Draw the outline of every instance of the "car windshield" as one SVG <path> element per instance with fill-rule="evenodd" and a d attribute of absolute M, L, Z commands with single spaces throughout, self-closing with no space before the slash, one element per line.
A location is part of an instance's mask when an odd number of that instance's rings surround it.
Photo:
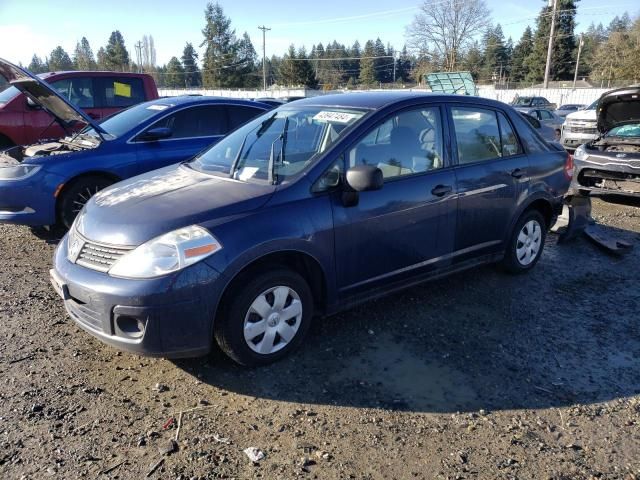
<path fill-rule="evenodd" d="M 150 103 L 144 103 L 132 107 L 108 117 L 99 124 L 102 129 L 108 134 L 106 139 L 111 140 L 121 137 L 135 127 L 161 112 L 171 107 L 171 104 Z M 96 136 L 98 135 L 92 127 L 87 127 L 81 133 Z"/>
<path fill-rule="evenodd" d="M 628 124 L 615 127 L 608 132 L 606 136 L 612 137 L 610 136 L 621 137 L 640 137 L 640 123 L 631 123 L 633 124 Z"/>
<path fill-rule="evenodd" d="M 530 105 L 531 101 L 532 101 L 532 97 L 519 97 L 514 101 L 513 105 L 522 106 L 526 106 Z"/>
<path fill-rule="evenodd" d="M 313 106 L 296 108 L 292 105 L 267 113 L 250 122 L 195 158 L 189 165 L 196 170 L 207 173 L 226 176 L 243 181 L 266 181 L 274 184 L 298 174 L 310 165 L 317 155 L 323 152 L 341 136 L 347 128 L 360 120 L 367 112 L 361 110 Z"/>
<path fill-rule="evenodd" d="M 598 100 L 595 101 L 587 107 L 586 106 L 585 110 L 592 110 L 596 109 L 598 102 Z"/>
<path fill-rule="evenodd" d="M 12 100 L 15 96 L 19 94 L 20 92 L 16 87 L 12 86 L 9 86 L 1 91 L 0 92 L 0 104 L 4 104 L 7 103 Z"/>

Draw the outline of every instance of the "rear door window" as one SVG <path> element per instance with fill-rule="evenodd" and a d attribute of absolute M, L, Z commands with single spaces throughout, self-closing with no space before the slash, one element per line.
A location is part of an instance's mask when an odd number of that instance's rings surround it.
<path fill-rule="evenodd" d="M 94 89 L 92 79 L 87 77 L 75 77 L 71 78 L 61 79 L 50 83 L 54 90 L 77 107 L 84 108 L 92 108 L 95 106 L 94 93 Z"/>
<path fill-rule="evenodd" d="M 131 106 L 146 101 L 143 82 L 141 78 L 119 77 L 113 77 L 98 77 L 96 80 L 97 88 L 99 88 L 102 98 L 100 107 L 107 108 L 122 108 Z"/>
<path fill-rule="evenodd" d="M 170 139 L 178 139 L 224 135 L 228 130 L 228 125 L 226 115 L 225 107 L 221 105 L 214 106 L 200 106 L 183 109 L 167 116 L 149 127 L 150 129 L 162 127 L 169 128 L 173 131 Z"/>
<path fill-rule="evenodd" d="M 459 164 L 466 164 L 498 158 L 502 156 L 502 150 L 500 134 L 496 112 L 492 110 L 472 107 L 458 107 L 451 110 L 454 124 Z"/>

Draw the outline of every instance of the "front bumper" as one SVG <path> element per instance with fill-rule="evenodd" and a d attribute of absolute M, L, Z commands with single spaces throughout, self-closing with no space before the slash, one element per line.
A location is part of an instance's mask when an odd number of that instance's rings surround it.
<path fill-rule="evenodd" d="M 615 199 L 617 203 L 627 203 L 634 206 L 640 204 L 640 159 L 619 160 L 604 156 L 591 155 L 585 160 L 574 160 L 575 168 L 569 194 L 586 196 L 611 197 Z"/>
<path fill-rule="evenodd" d="M 51 225 L 56 224 L 55 211 L 55 193 L 44 184 L 39 182 L 44 180 L 37 175 L 24 181 L 12 181 L 0 180 L 0 223 L 5 223 L 34 226 Z"/>
<path fill-rule="evenodd" d="M 179 357 L 193 357 L 203 355 L 210 351 L 213 337 L 213 320 L 224 283 L 220 274 L 204 262 L 200 262 L 179 272 L 155 279 L 135 280 L 116 278 L 69 262 L 67 258 L 66 236 L 57 247 L 54 257 L 54 267 L 51 271 L 51 280 L 55 290 L 63 298 L 66 311 L 80 327 L 98 339 L 119 349 L 146 356 Z"/>
<path fill-rule="evenodd" d="M 598 133 L 595 128 L 577 127 L 570 127 L 565 124 L 561 130 L 561 137 L 560 142 L 566 150 L 567 149 L 574 150 L 581 145 L 591 142 L 598 137 Z M 572 131 L 578 128 L 583 128 L 587 130 L 594 130 L 594 133 L 580 133 Z"/>

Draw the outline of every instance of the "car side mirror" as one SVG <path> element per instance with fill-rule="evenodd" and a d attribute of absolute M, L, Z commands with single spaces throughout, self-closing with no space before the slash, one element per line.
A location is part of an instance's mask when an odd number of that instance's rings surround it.
<path fill-rule="evenodd" d="M 33 110 L 41 110 L 42 108 L 42 106 L 34 101 L 34 100 L 27 96 L 26 102 L 28 107 L 29 108 Z"/>
<path fill-rule="evenodd" d="M 378 190 L 382 188 L 384 183 L 383 174 L 380 168 L 370 165 L 358 165 L 347 170 L 346 175 L 346 181 L 347 185 L 357 192 Z"/>
<path fill-rule="evenodd" d="M 139 135 L 138 140 L 145 141 L 155 141 L 170 138 L 173 133 L 171 129 L 166 127 L 156 127 L 158 128 L 153 128 L 146 131 Z"/>

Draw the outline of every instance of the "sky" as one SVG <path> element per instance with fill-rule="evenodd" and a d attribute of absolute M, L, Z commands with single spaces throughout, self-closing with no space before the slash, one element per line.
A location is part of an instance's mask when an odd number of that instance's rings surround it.
<path fill-rule="evenodd" d="M 111 31 L 118 29 L 123 35 L 132 60 L 136 60 L 134 45 L 144 34 L 153 36 L 157 53 L 157 64 L 165 64 L 173 56 L 180 57 L 186 41 L 190 42 L 201 52 L 202 32 L 206 0 L 111 0 L 107 2 L 67 0 L 0 0 L 0 57 L 27 65 L 34 53 L 44 58 L 59 44 L 71 55 L 78 40 L 86 36 L 95 54 L 100 46 L 105 46 Z M 420 0 L 397 0 L 390 2 L 327 0 L 318 1 L 266 0 L 219 0 L 238 36 L 247 31 L 259 56 L 262 57 L 262 33 L 257 27 L 263 25 L 271 28 L 266 35 L 266 56 L 283 54 L 291 43 L 309 48 L 314 44 L 335 41 L 351 46 L 356 39 L 363 45 L 366 40 L 378 37 L 400 50 L 405 42 L 405 30 L 419 10 Z M 506 39 L 511 35 L 515 44 L 528 24 L 534 26 L 536 17 L 544 3 L 540 0 L 486 0 L 494 23 L 501 23 Z M 582 0 L 578 3 L 577 32 L 585 30 L 591 22 L 608 24 L 613 17 L 628 11 L 633 17 L 640 12 L 637 1 L 612 0 L 604 6 L 602 0 Z"/>

